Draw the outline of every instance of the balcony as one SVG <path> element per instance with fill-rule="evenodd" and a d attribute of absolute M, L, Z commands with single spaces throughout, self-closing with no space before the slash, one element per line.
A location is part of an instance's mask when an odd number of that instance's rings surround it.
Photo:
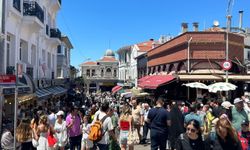
<path fill-rule="evenodd" d="M 24 1 L 23 6 L 23 15 L 26 16 L 34 16 L 38 18 L 43 24 L 44 21 L 44 12 L 42 8 L 41 8 L 37 2 L 33 1 Z"/>
<path fill-rule="evenodd" d="M 51 28 L 50 31 L 50 37 L 53 38 L 59 38 L 60 40 L 61 36 L 61 33 L 59 29 L 57 28 Z"/>
<path fill-rule="evenodd" d="M 21 12 L 21 0 L 13 0 L 13 7 L 20 12 Z"/>
<path fill-rule="evenodd" d="M 15 66 L 8 66 L 6 69 L 6 74 L 9 75 L 14 75 L 15 73 Z"/>

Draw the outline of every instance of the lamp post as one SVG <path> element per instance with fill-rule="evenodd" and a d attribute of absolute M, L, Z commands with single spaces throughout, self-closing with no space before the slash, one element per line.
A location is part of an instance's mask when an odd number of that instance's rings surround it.
<path fill-rule="evenodd" d="M 226 61 L 230 60 L 229 59 L 229 34 L 231 26 L 230 27 L 231 22 L 231 18 L 232 16 L 231 15 L 227 15 L 227 21 L 226 36 Z M 226 70 L 226 83 L 228 83 L 228 70 Z"/>
<path fill-rule="evenodd" d="M 188 74 L 190 74 L 190 44 L 192 40 L 192 37 L 190 37 L 190 39 L 188 41 L 188 45 L 187 54 L 188 52 L 187 58 L 188 56 L 187 61 L 187 66 Z M 190 98 L 190 90 L 188 86 L 188 101 Z"/>

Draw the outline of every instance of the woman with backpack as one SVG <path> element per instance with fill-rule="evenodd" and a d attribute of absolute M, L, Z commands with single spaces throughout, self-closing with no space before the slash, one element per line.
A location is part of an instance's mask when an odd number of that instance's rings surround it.
<path fill-rule="evenodd" d="M 181 134 L 177 140 L 176 143 L 176 150 L 204 150 L 204 142 L 201 131 L 199 121 L 193 119 L 189 121 L 188 122 L 186 128 L 186 133 Z"/>
<path fill-rule="evenodd" d="M 120 130 L 120 138 L 121 150 L 126 150 L 127 146 L 127 145 L 129 146 L 129 150 L 133 150 L 134 149 L 134 145 L 133 144 L 128 145 L 127 141 L 128 142 L 129 133 L 133 125 L 132 119 L 133 120 L 131 109 L 128 105 L 124 105 L 122 109 L 122 114 L 120 116 L 119 126 Z"/>
<path fill-rule="evenodd" d="M 205 142 L 205 150 L 242 150 L 241 143 L 238 138 L 238 136 L 236 130 L 233 128 L 231 123 L 227 115 L 223 114 L 218 119 L 215 126 L 215 133 L 211 132 Z"/>

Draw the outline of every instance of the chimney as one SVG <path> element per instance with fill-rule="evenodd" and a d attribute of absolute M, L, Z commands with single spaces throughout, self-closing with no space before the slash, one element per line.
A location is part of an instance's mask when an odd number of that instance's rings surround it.
<path fill-rule="evenodd" d="M 197 22 L 193 22 L 193 31 L 198 31 L 198 29 L 199 23 Z"/>
<path fill-rule="evenodd" d="M 231 21 L 232 17 L 233 16 L 229 15 L 227 17 L 227 32 L 231 32 Z"/>
<path fill-rule="evenodd" d="M 181 24 L 182 28 L 182 33 L 184 33 L 188 31 L 188 23 L 183 23 Z"/>
<path fill-rule="evenodd" d="M 243 11 L 241 11 L 243 10 L 239 11 L 239 29 L 242 29 L 243 17 Z"/>

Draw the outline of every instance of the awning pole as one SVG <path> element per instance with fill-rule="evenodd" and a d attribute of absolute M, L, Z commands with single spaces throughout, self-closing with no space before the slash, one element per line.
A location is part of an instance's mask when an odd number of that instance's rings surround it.
<path fill-rule="evenodd" d="M 4 99 L 3 93 L 3 89 L 1 86 L 0 88 L 0 110 L 3 110 L 3 106 L 4 102 L 3 103 Z M 2 114 L 3 116 L 3 111 L 0 111 L 0 133 L 2 133 L 2 121 L 3 117 Z"/>
<path fill-rule="evenodd" d="M 16 65 L 16 78 L 15 91 L 15 95 L 14 110 L 14 149 L 16 149 L 16 143 L 17 145 L 16 139 L 16 135 L 17 121 L 17 105 L 18 101 L 17 103 L 18 91 L 18 62 Z"/>

